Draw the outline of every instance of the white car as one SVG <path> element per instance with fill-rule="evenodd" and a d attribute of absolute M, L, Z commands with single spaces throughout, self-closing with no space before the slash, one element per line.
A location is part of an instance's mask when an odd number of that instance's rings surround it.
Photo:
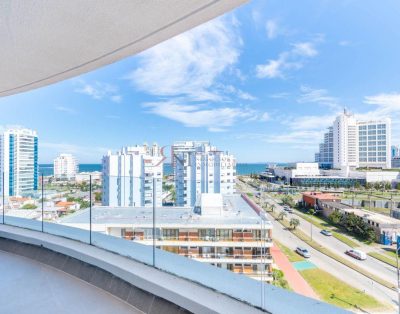
<path fill-rule="evenodd" d="M 359 250 L 348 249 L 345 253 L 350 256 L 356 259 L 361 260 L 366 260 L 367 256 L 366 253 Z"/>
<path fill-rule="evenodd" d="M 306 248 L 301 247 L 297 247 L 296 250 L 297 253 L 306 258 L 310 258 L 311 256 L 309 252 Z"/>

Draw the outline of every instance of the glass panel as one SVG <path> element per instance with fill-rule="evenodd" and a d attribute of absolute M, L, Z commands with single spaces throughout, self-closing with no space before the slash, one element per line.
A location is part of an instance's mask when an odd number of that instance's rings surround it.
<path fill-rule="evenodd" d="M 71 178 L 63 177 L 57 178 L 53 176 L 45 177 L 44 181 L 45 183 L 43 208 L 44 218 L 44 224 L 43 231 L 49 233 L 66 237 L 86 243 L 90 242 L 89 222 L 90 210 L 90 196 L 94 200 L 93 186 L 97 190 L 96 183 L 91 184 L 91 175 L 80 174 L 78 178 Z M 73 220 L 75 216 L 79 216 L 82 221 L 82 225 L 75 225 Z M 61 224 L 65 226 L 62 227 L 58 226 Z M 84 225 L 86 228 L 79 228 Z"/>
<path fill-rule="evenodd" d="M 41 192 L 42 188 L 42 181 L 40 177 L 36 179 L 27 171 L 20 170 L 18 174 L 7 172 L 4 173 L 4 210 L 5 214 L 4 219 L 4 223 L 10 225 L 40 231 L 42 230 Z M 33 182 L 37 179 L 37 183 Z"/>

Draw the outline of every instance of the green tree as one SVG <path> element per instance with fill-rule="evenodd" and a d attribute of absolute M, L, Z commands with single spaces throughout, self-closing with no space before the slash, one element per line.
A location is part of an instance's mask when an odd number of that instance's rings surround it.
<path fill-rule="evenodd" d="M 273 269 L 272 276 L 273 276 L 273 280 L 272 284 L 278 287 L 280 287 L 286 289 L 290 289 L 287 281 L 284 277 L 284 273 L 280 270 L 276 269 Z"/>
<path fill-rule="evenodd" d="M 29 204 L 29 203 L 24 205 L 20 208 L 23 209 L 35 209 L 38 207 L 34 204 Z"/>
<path fill-rule="evenodd" d="M 276 206 L 277 205 L 273 204 L 270 206 L 271 212 L 274 212 L 274 210 Z"/>
<path fill-rule="evenodd" d="M 338 211 L 336 211 L 336 210 L 332 212 L 328 217 L 329 220 L 334 224 L 338 224 L 340 223 L 342 218 L 342 214 Z"/>
<path fill-rule="evenodd" d="M 296 229 L 296 227 L 300 225 L 300 223 L 299 219 L 295 218 L 291 218 L 289 223 L 292 228 L 295 229 Z"/>
<path fill-rule="evenodd" d="M 292 207 L 294 207 L 295 204 L 293 198 L 291 196 L 287 195 L 286 195 L 282 197 L 282 203 L 285 205 Z"/>
<path fill-rule="evenodd" d="M 95 201 L 97 202 L 101 202 L 102 200 L 102 193 L 100 192 L 95 192 Z"/>
<path fill-rule="evenodd" d="M 278 220 L 283 220 L 287 215 L 287 213 L 283 211 L 281 211 L 278 216 Z"/>

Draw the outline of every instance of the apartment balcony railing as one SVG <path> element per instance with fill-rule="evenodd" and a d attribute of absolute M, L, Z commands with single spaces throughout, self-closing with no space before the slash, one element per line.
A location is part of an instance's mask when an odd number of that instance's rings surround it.
<path fill-rule="evenodd" d="M 114 216 L 110 217 L 105 214 L 101 208 L 92 208 L 98 195 L 90 176 L 86 185 L 80 185 L 78 189 L 72 191 L 69 185 L 57 185 L 50 183 L 45 186 L 45 178 L 41 176 L 39 190 L 24 198 L 11 198 L 5 194 L 4 187 L 2 191 L 0 205 L 0 230 L 4 230 L 11 226 L 38 231 L 34 234 L 49 234 L 59 238 L 61 244 L 64 239 L 74 240 L 81 243 L 123 256 L 153 268 L 189 281 L 194 282 L 236 300 L 240 300 L 256 308 L 276 313 L 287 313 L 295 308 L 289 307 L 291 300 L 295 300 L 297 313 L 307 313 L 311 306 L 315 313 L 334 312 L 341 311 L 323 303 L 314 301 L 276 287 L 272 287 L 264 283 L 260 283 L 246 276 L 238 276 L 238 274 L 253 276 L 259 276 L 263 281 L 269 274 L 269 270 L 258 273 L 246 266 L 242 267 L 233 267 L 233 272 L 226 271 L 196 260 L 208 258 L 221 261 L 229 259 L 235 260 L 240 264 L 269 264 L 272 258 L 270 254 L 248 254 L 242 251 L 238 254 L 219 252 L 197 254 L 188 250 L 185 255 L 189 255 L 193 258 L 186 258 L 157 248 L 164 241 L 186 241 L 189 248 L 191 243 L 202 242 L 209 243 L 224 242 L 231 243 L 236 246 L 235 242 L 258 244 L 263 247 L 272 242 L 271 238 L 222 237 L 212 236 L 176 236 L 166 237 L 157 235 L 157 223 L 153 218 L 153 225 L 151 237 L 141 237 L 127 236 L 128 241 L 121 237 L 121 232 L 109 235 L 93 231 L 94 228 L 108 219 L 119 222 L 121 218 L 119 210 L 112 211 Z M 69 211 L 80 211 L 86 208 L 83 212 L 84 222 L 89 229 L 72 227 L 76 213 L 69 216 L 72 225 L 68 226 L 59 223 L 60 219 L 67 209 L 48 205 L 51 200 L 58 198 L 63 194 L 67 195 L 65 200 L 60 203 L 76 202 L 82 208 Z M 22 202 L 20 208 L 12 209 L 13 202 Z M 153 242 L 148 246 L 138 242 L 144 240 Z M 145 214 L 133 219 L 147 219 Z M 276 304 L 280 298 L 285 306 Z M 1 186 L 5 187 L 3 178 Z M 297 304 L 303 304 L 302 309 Z"/>

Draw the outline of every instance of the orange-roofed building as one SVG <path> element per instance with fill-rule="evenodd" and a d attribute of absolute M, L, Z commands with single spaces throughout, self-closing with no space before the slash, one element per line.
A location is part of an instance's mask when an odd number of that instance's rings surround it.
<path fill-rule="evenodd" d="M 315 192 L 309 191 L 311 192 L 304 192 L 302 193 L 302 197 L 303 205 L 307 207 L 310 207 L 315 208 L 319 201 L 340 202 L 341 200 L 339 196 L 331 193 Z"/>

